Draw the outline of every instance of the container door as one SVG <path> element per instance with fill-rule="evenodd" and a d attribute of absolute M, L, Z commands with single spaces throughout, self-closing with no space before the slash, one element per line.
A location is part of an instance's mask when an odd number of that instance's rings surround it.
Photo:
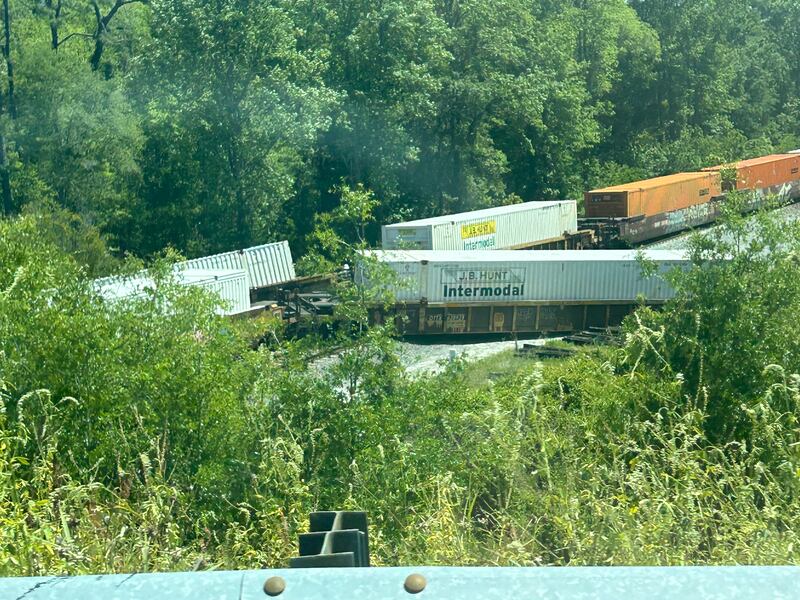
<path fill-rule="evenodd" d="M 441 251 L 454 250 L 460 250 L 461 248 L 459 241 L 454 234 L 456 226 L 452 224 L 438 224 L 430 227 L 432 242 L 432 249 Z"/>
<path fill-rule="evenodd" d="M 639 190 L 634 191 L 627 192 L 627 209 L 626 216 L 633 217 L 643 213 L 642 200 L 643 191 Z"/>

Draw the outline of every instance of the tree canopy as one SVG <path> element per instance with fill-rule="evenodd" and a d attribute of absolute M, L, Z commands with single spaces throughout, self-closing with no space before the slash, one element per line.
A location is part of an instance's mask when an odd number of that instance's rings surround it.
<path fill-rule="evenodd" d="M 800 503 L 800 327 L 800 225 L 762 214 L 745 223 L 732 192 L 722 228 L 691 241 L 693 268 L 672 274 L 677 297 L 658 312 L 641 307 L 625 324 L 621 346 L 588 349 L 567 360 L 537 363 L 507 355 L 479 365 L 453 358 L 436 375 L 409 376 L 389 326 L 368 328 L 367 308 L 386 301 L 381 269 L 369 273 L 372 289 L 339 281 L 340 313 L 349 325 L 326 339 L 283 340 L 277 321 L 223 319 L 213 295 L 176 285 L 171 275 L 175 249 L 189 258 L 287 238 L 309 271 L 330 272 L 376 239 L 379 223 L 528 200 L 578 197 L 583 189 L 800 147 L 800 4 L 794 0 L 202 0 L 2 0 L 0 98 L 0 576 L 279 565 L 296 552 L 296 537 L 313 509 L 356 507 L 370 511 L 372 553 L 377 564 L 610 564 L 765 563 L 798 562 Z M 92 279 L 110 272 L 135 273 L 147 261 L 155 286 L 138 297 L 109 303 Z"/>
<path fill-rule="evenodd" d="M 535 3 L 512 0 L 249 1 L 9 0 L 2 84 L 0 166 L 4 213 L 19 213 L 28 205 L 52 201 L 101 230 L 116 251 L 150 256 L 171 245 L 190 257 L 286 237 L 298 253 L 305 250 L 315 215 L 336 210 L 340 185 L 370 189 L 379 202 L 366 236 L 375 239 L 378 223 L 519 201 L 577 197 L 588 187 L 667 173 L 800 146 L 800 36 L 798 4 L 781 0 L 716 0 L 700 3 L 653 0 L 549 0 Z"/>

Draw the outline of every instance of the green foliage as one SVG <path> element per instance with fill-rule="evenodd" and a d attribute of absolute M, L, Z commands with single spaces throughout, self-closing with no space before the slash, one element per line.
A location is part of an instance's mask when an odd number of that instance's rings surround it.
<path fill-rule="evenodd" d="M 154 98 L 143 103 L 149 140 L 146 153 L 147 178 L 139 243 L 152 253 L 170 242 L 194 255 L 253 245 L 280 236 L 281 216 L 303 165 L 304 153 L 310 148 L 318 132 L 326 128 L 330 119 L 327 113 L 335 96 L 323 85 L 319 75 L 324 66 L 318 52 L 298 50 L 295 27 L 281 2 L 247 2 L 231 0 L 209 7 L 205 2 L 185 1 L 152 2 L 153 39 L 136 79 Z M 191 213 L 193 223 L 187 231 L 186 220 Z M 154 233 L 151 224 L 157 226 L 155 239 L 147 239 Z"/>
<path fill-rule="evenodd" d="M 56 53 L 36 37 L 21 40 L 17 77 L 18 116 L 12 128 L 18 167 L 24 174 L 12 176 L 18 202 L 24 204 L 53 200 L 121 240 L 124 227 L 135 218 L 135 199 L 141 173 L 139 161 L 143 140 L 140 124 L 121 81 L 101 79 L 89 71 L 85 55 L 76 56 L 76 47 L 65 47 Z"/>
<path fill-rule="evenodd" d="M 359 252 L 365 250 L 368 246 L 365 236 L 365 230 L 368 224 L 375 221 L 373 212 L 379 204 L 372 191 L 365 188 L 361 185 L 352 188 L 346 185 L 341 185 L 337 189 L 340 195 L 339 205 L 330 212 L 314 215 L 315 226 L 307 241 L 311 250 L 297 263 L 300 270 L 309 274 L 328 272 L 336 272 L 345 264 L 353 264 L 358 260 Z"/>
<path fill-rule="evenodd" d="M 314 248 L 315 216 L 340 209 L 341 186 L 375 192 L 374 220 L 345 233 L 345 242 L 377 241 L 379 223 L 515 202 L 580 196 L 585 189 L 800 147 L 797 7 L 782 0 L 718 0 L 686 6 L 665 1 L 551 0 L 541 4 L 512 0 L 287 1 L 198 3 L 194 0 L 132 2 L 114 12 L 111 1 L 96 2 L 102 16 L 114 13 L 105 27 L 99 28 L 92 2 L 42 0 L 33 10 L 18 0 L 11 0 L 16 118 L 4 115 L 14 213 L 29 203 L 53 200 L 100 230 L 118 250 L 151 257 L 169 245 L 192 257 L 288 237 L 297 255 Z M 5 77 L 1 93 L 10 94 Z"/>
<path fill-rule="evenodd" d="M 503 357 L 475 367 L 454 360 L 441 375 L 408 378 L 394 346 L 391 326 L 368 328 L 370 305 L 393 302 L 379 291 L 392 276 L 362 256 L 382 222 L 496 204 L 576 195 L 585 188 L 800 147 L 800 7 L 783 0 L 717 0 L 701 3 L 547 0 L 241 1 L 153 0 L 124 7 L 100 31 L 90 3 L 11 0 L 15 114 L 0 114 L 8 154 L 14 217 L 0 224 L 0 575 L 283 565 L 313 508 L 358 508 L 370 511 L 378 564 L 648 564 L 797 562 L 799 373 L 800 225 L 775 222 L 764 214 L 747 223 L 738 215 L 749 199 L 730 194 L 726 227 L 693 242 L 694 269 L 673 275 L 678 295 L 661 313 L 642 309 L 628 322 L 626 346 L 538 366 Z M 251 349 L 263 326 L 218 318 L 216 298 L 174 285 L 168 257 L 152 265 L 156 288 L 139 298 L 111 304 L 100 297 L 89 276 L 140 269 L 141 259 L 119 265 L 108 250 L 158 257 L 169 246 L 191 256 L 280 239 L 306 252 L 305 272 L 335 271 L 346 265 L 377 284 L 375 296 L 345 277 L 337 289 L 349 327 L 325 341 L 284 342 L 275 334 L 269 349 Z M 12 97 L 7 72 L 0 85 L 4 108 Z"/>
<path fill-rule="evenodd" d="M 235 326 L 214 315 L 215 302 L 195 290 L 184 290 L 173 284 L 166 274 L 157 277 L 158 289 L 142 298 L 109 305 L 98 297 L 91 284 L 82 278 L 77 265 L 39 235 L 35 220 L 28 218 L 0 225 L 0 368 L 0 372 L 13 393 L 4 406 L 13 423 L 26 417 L 20 398 L 45 388 L 53 399 L 72 398 L 58 418 L 66 424 L 58 437 L 70 454 L 61 458 L 66 468 L 96 473 L 104 481 L 120 480 L 137 471 L 141 453 L 153 444 L 162 450 L 163 466 L 174 480 L 196 485 L 195 499 L 199 502 L 223 493 L 235 501 L 248 481 L 248 471 L 241 466 L 241 458 L 255 451 L 253 436 L 236 434 L 248 429 L 251 413 L 247 395 L 260 363 L 259 355 L 248 351 L 247 341 L 236 334 Z"/>
<path fill-rule="evenodd" d="M 796 355 L 797 229 L 761 215 L 749 225 L 738 216 L 743 199 L 732 193 L 729 223 L 718 233 L 695 242 L 695 268 L 673 275 L 679 296 L 659 314 L 643 308 L 628 322 L 625 346 L 581 352 L 567 360 L 536 363 L 502 355 L 475 366 L 453 360 L 439 376 L 407 377 L 391 339 L 381 327 L 337 338 L 328 347 L 286 342 L 253 352 L 246 337 L 255 328 L 216 317 L 214 299 L 172 285 L 167 264 L 154 264 L 156 288 L 141 299 L 109 304 L 98 297 L 73 260 L 38 231 L 47 224 L 31 216 L 0 222 L 0 414 L 0 574 L 32 574 L 278 566 L 295 553 L 295 541 L 312 509 L 338 507 L 368 510 L 371 518 L 373 558 L 377 564 L 519 565 L 796 563 L 799 539 L 792 525 L 800 515 L 799 376 Z M 345 212 L 358 218 L 370 195 L 360 190 Z"/>
<path fill-rule="evenodd" d="M 95 227 L 90 226 L 77 214 L 62 208 L 52 201 L 28 203 L 22 213 L 31 216 L 36 222 L 36 232 L 45 240 L 73 258 L 84 269 L 89 277 L 97 277 L 109 274 L 119 266 L 119 260 L 113 257 L 104 238 Z"/>
<path fill-rule="evenodd" d="M 646 313 L 642 318 L 643 327 L 650 333 L 639 341 L 637 362 L 644 358 L 652 367 L 674 377 L 681 377 L 708 415 L 706 430 L 711 438 L 725 441 L 746 439 L 750 426 L 751 403 L 760 401 L 773 382 L 768 366 L 775 364 L 791 372 L 800 371 L 800 356 L 796 338 L 792 333 L 800 300 L 797 258 L 800 253 L 800 228 L 797 222 L 780 220 L 765 210 L 752 219 L 743 219 L 738 213 L 748 197 L 732 192 L 727 199 L 731 206 L 725 225 L 706 236 L 698 236 L 693 243 L 693 259 L 699 267 L 674 278 L 680 294 L 663 313 Z"/>

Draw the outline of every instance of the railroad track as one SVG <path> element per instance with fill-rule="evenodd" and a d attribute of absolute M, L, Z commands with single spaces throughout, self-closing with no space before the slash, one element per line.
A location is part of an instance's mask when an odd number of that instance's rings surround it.
<path fill-rule="evenodd" d="M 592 327 L 586 330 L 560 338 L 561 341 L 577 346 L 617 346 L 622 344 L 621 331 L 619 327 L 610 327 L 606 328 Z M 541 346 L 525 342 L 517 351 L 517 355 L 534 358 L 567 358 L 576 354 L 578 348 L 568 348 L 549 346 Z"/>

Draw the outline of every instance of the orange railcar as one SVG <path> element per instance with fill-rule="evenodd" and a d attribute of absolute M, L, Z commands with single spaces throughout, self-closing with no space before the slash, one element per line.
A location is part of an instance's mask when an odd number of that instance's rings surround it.
<path fill-rule="evenodd" d="M 601 218 L 605 217 L 620 218 L 643 216 L 649 217 L 707 203 L 722 193 L 719 172 L 682 173 L 590 191 L 585 193 L 585 213 L 587 218 Z"/>
<path fill-rule="evenodd" d="M 777 154 L 741 161 L 732 165 L 737 170 L 736 189 L 741 190 L 763 190 L 780 191 L 780 187 L 800 180 L 800 154 Z M 722 165 L 714 167 L 702 169 L 707 172 L 718 172 L 725 167 Z"/>

